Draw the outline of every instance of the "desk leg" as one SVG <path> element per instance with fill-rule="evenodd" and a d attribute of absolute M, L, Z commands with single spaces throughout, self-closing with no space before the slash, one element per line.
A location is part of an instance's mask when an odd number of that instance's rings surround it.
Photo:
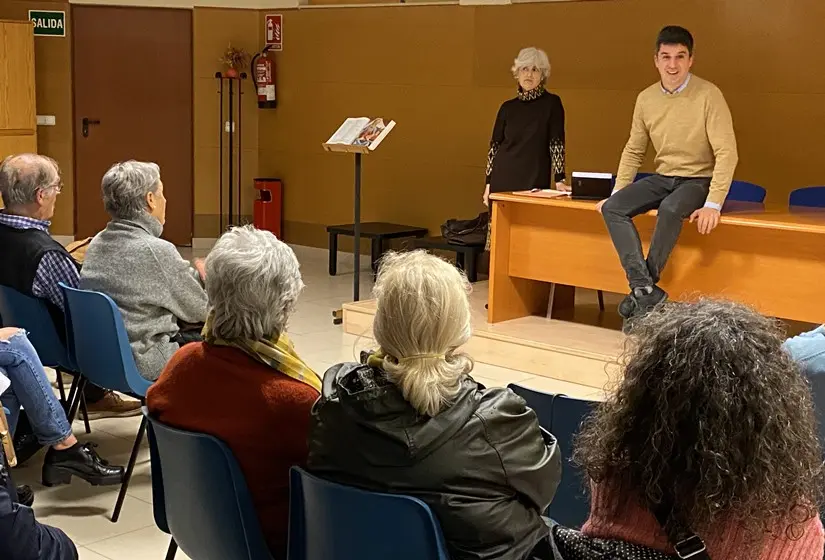
<path fill-rule="evenodd" d="M 495 323 L 532 315 L 546 316 L 551 284 L 537 281 L 513 277 L 509 276 L 510 260 L 510 230 L 513 206 L 506 203 L 493 201 L 493 213 L 488 303 L 488 322 Z"/>
<path fill-rule="evenodd" d="M 338 235 L 335 233 L 329 233 L 329 276 L 335 276 L 337 272 L 337 257 Z"/>

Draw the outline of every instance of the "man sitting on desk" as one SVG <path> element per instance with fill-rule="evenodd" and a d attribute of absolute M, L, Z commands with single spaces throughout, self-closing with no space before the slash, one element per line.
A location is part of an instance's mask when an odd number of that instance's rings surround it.
<path fill-rule="evenodd" d="M 721 209 L 727 195 L 738 159 L 731 114 L 721 91 L 713 84 L 689 73 L 693 60 L 693 38 L 688 30 L 677 26 L 669 26 L 662 29 L 657 38 L 654 61 L 662 80 L 643 91 L 637 97 L 629 139 L 623 151 L 612 196 L 598 204 L 596 208 L 602 213 L 628 279 L 631 292 L 620 304 L 618 313 L 627 319 L 645 313 L 667 298 L 666 292 L 657 286 L 661 273 L 678 238 L 685 218 L 695 221 L 701 234 L 709 234 L 719 223 Z M 645 260 L 639 235 L 632 221 L 632 217 L 658 208 L 658 215 L 647 258 Z M 645 157 L 649 140 L 655 148 L 656 174 L 634 182 L 634 178 Z"/>

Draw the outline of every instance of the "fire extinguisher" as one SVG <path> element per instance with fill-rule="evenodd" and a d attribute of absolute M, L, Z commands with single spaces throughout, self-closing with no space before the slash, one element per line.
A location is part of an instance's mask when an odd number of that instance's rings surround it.
<path fill-rule="evenodd" d="M 274 57 L 270 58 L 267 54 L 272 45 L 267 45 L 261 52 L 256 54 L 252 59 L 251 64 L 251 72 L 257 89 L 258 107 L 261 109 L 277 107 L 277 101 L 275 85 L 275 66 Z"/>

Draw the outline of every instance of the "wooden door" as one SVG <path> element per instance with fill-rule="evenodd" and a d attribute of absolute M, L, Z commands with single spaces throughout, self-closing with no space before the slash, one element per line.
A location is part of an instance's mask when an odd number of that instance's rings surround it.
<path fill-rule="evenodd" d="M 156 162 L 160 167 L 167 203 L 167 216 L 163 237 L 178 245 L 191 245 L 193 229 L 193 125 L 192 10 L 72 5 L 72 14 L 76 201 L 75 206 L 75 235 L 79 238 L 93 235 L 104 227 L 109 218 L 103 207 L 100 188 L 102 176 L 113 163 L 131 159 Z"/>
<path fill-rule="evenodd" d="M 33 27 L 29 21 L 8 21 L 0 20 L 0 161 L 9 155 L 37 151 L 35 103 L 35 75 Z"/>

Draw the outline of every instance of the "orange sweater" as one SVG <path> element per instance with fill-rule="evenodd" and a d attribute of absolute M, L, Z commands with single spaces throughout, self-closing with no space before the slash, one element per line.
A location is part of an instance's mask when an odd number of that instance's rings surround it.
<path fill-rule="evenodd" d="M 307 440 L 311 408 L 318 396 L 317 391 L 254 360 L 238 349 L 192 342 L 177 351 L 146 395 L 149 411 L 162 422 L 173 427 L 210 434 L 225 442 L 232 451 L 243 472 L 266 539 L 275 557 L 285 557 L 288 524 L 289 468 L 293 465 L 305 466 L 308 452 Z"/>
<path fill-rule="evenodd" d="M 633 499 L 623 500 L 617 516 L 611 515 L 610 504 L 614 497 L 607 488 L 592 482 L 591 510 L 589 519 L 581 529 L 584 534 L 592 537 L 622 540 L 672 554 L 673 550 L 664 532 L 653 514 Z M 720 523 L 708 534 L 699 535 L 705 542 L 709 556 L 714 560 L 822 560 L 825 537 L 821 520 L 818 516 L 809 521 L 801 538 L 797 540 L 767 537 L 761 554 L 755 558 L 746 556 L 744 530 L 730 523 Z"/>

